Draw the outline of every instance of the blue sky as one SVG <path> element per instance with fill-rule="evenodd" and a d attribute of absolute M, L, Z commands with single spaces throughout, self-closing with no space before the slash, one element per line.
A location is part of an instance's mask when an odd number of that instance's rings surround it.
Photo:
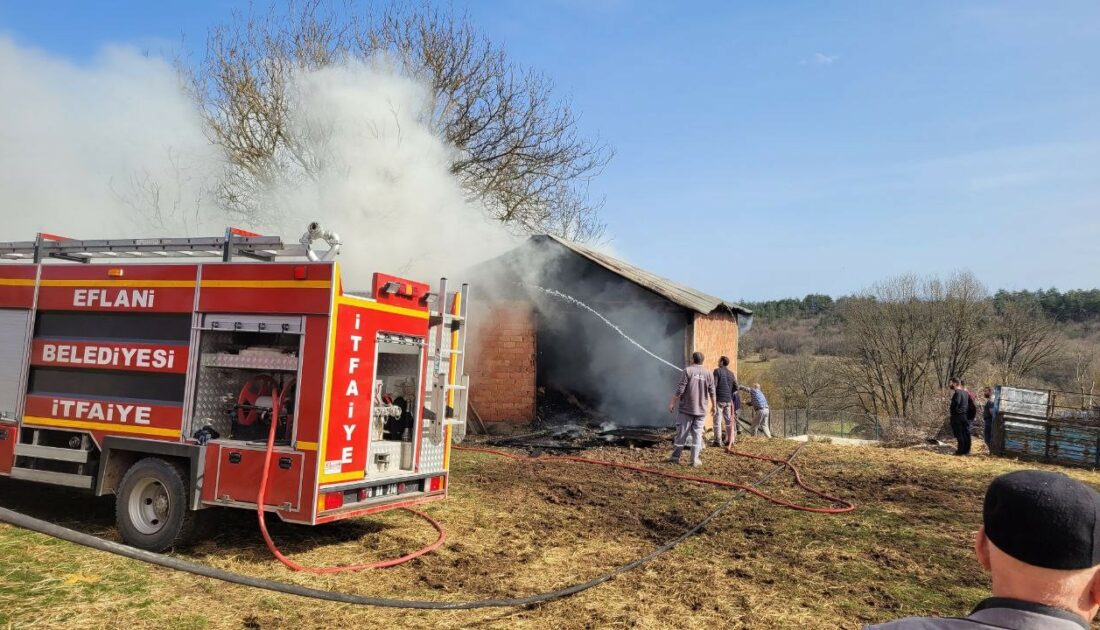
<path fill-rule="evenodd" d="M 617 151 L 613 163 L 592 185 L 592 193 L 606 198 L 605 216 L 615 251 L 635 264 L 730 299 L 758 299 L 855 291 L 891 274 L 973 271 L 991 288 L 1100 287 L 1100 2 L 746 2 L 680 3 L 622 0 L 456 1 L 491 38 L 506 47 L 514 60 L 544 71 L 582 114 L 582 131 L 606 139 Z M 155 53 L 176 48 L 182 36 L 191 46 L 201 46 L 207 28 L 226 19 L 235 3 L 193 0 L 156 2 L 53 2 L 0 4 L 0 29 L 24 43 L 77 60 L 91 59 L 106 44 L 129 44 Z"/>

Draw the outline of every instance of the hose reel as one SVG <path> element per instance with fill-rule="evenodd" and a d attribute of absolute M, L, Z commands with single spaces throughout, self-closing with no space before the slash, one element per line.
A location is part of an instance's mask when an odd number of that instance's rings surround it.
<path fill-rule="evenodd" d="M 261 373 L 250 376 L 243 385 L 231 413 L 235 412 L 235 425 L 246 429 L 259 425 L 269 425 L 275 413 L 275 403 L 274 396 L 278 397 L 278 415 L 277 422 L 280 428 L 285 428 L 294 411 L 294 394 L 296 387 L 296 380 L 292 378 L 282 385 L 270 374 Z"/>

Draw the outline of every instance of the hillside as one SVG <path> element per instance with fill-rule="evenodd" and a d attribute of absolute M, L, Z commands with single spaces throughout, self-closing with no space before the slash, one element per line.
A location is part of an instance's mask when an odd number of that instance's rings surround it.
<path fill-rule="evenodd" d="M 979 397 L 983 387 L 1001 384 L 1081 392 L 1080 405 L 1091 406 L 1100 383 L 1100 289 L 1064 291 L 1050 290 L 988 293 L 965 272 L 945 281 L 908 277 L 890 279 L 865 294 L 837 298 L 813 293 L 804 297 L 745 304 L 754 310 L 754 327 L 741 339 L 739 368 L 743 380 L 761 381 L 776 407 L 823 409 L 904 418 L 931 429 L 938 427 L 943 393 L 948 376 L 961 376 Z M 875 377 L 900 373 L 917 375 L 908 383 L 886 377 L 875 383 Z M 898 401 L 901 392 L 909 392 L 905 408 Z M 908 364 L 896 363 L 903 356 Z"/>

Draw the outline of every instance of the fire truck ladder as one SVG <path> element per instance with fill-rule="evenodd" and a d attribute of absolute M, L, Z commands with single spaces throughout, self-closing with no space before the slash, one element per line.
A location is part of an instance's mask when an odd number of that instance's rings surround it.
<path fill-rule="evenodd" d="M 285 244 L 279 236 L 265 236 L 229 227 L 223 237 L 165 238 L 91 240 L 75 240 L 40 232 L 34 241 L 0 242 L 0 259 L 32 261 L 38 263 L 48 258 L 84 263 L 97 259 L 219 258 L 227 263 L 238 257 L 268 262 L 279 256 L 307 256 L 306 248 L 299 244 Z"/>
<path fill-rule="evenodd" d="M 265 236 L 230 226 L 221 237 L 79 240 L 46 233 L 38 233 L 34 241 L 0 242 L 0 260 L 40 262 L 47 259 L 84 263 L 94 260 L 138 260 L 181 258 L 218 258 L 227 263 L 239 258 L 269 262 L 280 256 L 312 257 L 304 243 L 284 244 L 279 236 Z M 73 436 L 59 442 L 57 430 L 28 427 L 24 430 L 30 435 L 30 442 L 18 442 L 14 450 L 15 461 L 11 471 L 11 478 L 43 482 L 80 488 L 92 488 L 97 460 L 87 435 Z M 323 231 L 317 223 L 311 224 L 309 234 Z"/>
<path fill-rule="evenodd" d="M 458 291 L 448 294 L 447 279 L 442 277 L 435 303 L 435 310 L 431 311 L 429 320 L 430 358 L 433 389 L 429 407 L 440 421 L 435 425 L 437 431 L 444 433 L 447 426 L 452 426 L 452 439 L 456 442 L 461 442 L 466 433 L 469 381 L 464 368 L 466 340 L 466 317 L 468 305 L 469 284 L 462 284 Z"/>

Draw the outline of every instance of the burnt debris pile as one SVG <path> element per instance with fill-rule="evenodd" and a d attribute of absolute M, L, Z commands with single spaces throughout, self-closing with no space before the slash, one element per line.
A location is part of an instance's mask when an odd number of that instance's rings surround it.
<path fill-rule="evenodd" d="M 538 428 L 556 427 L 566 425 L 582 425 L 597 426 L 611 422 L 608 415 L 597 409 L 595 404 L 586 398 L 583 394 L 566 391 L 553 387 L 538 387 L 536 403 L 536 421 L 533 427 Z"/>
<path fill-rule="evenodd" d="M 569 453 L 591 448 L 613 446 L 635 448 L 647 448 L 656 446 L 671 439 L 672 431 L 667 429 L 651 428 L 618 428 L 611 424 L 596 427 L 573 424 L 567 424 L 558 426 L 549 427 L 530 433 L 488 440 L 488 445 L 525 449 L 534 457 L 544 453 Z"/>
<path fill-rule="evenodd" d="M 488 440 L 489 445 L 527 449 L 532 454 L 579 451 L 588 448 L 614 446 L 636 448 L 652 447 L 670 439 L 671 430 L 653 427 L 618 427 L 609 417 L 579 395 L 554 388 L 541 387 L 538 392 L 537 421 L 532 426 L 533 432 Z"/>

